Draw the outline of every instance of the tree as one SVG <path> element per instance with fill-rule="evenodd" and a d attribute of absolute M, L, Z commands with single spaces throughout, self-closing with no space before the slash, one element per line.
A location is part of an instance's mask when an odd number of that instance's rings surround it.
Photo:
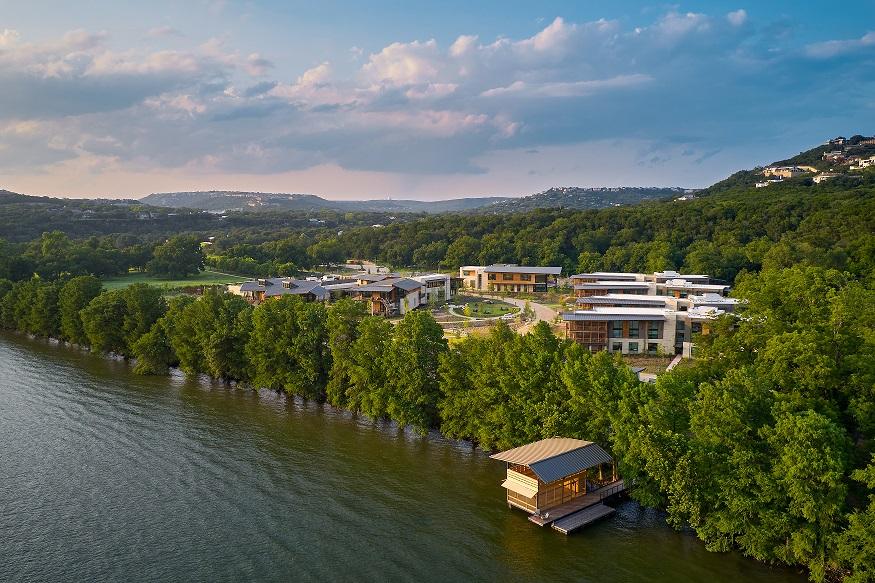
<path fill-rule="evenodd" d="M 147 263 L 146 267 L 147 271 L 156 275 L 170 279 L 181 279 L 198 273 L 204 266 L 204 255 L 198 240 L 195 236 L 179 235 L 171 238 L 155 248 L 152 260 Z"/>
<path fill-rule="evenodd" d="M 112 352 L 127 356 L 129 352 L 124 329 L 124 323 L 127 305 L 123 290 L 104 291 L 94 298 L 81 312 L 82 325 L 88 343 L 94 351 L 106 353 Z"/>
<path fill-rule="evenodd" d="M 87 340 L 80 313 L 102 290 L 102 285 L 99 279 L 93 276 L 86 275 L 72 278 L 64 284 L 61 289 L 59 299 L 60 321 L 60 331 L 64 339 L 74 344 L 85 345 Z"/>
<path fill-rule="evenodd" d="M 182 317 L 187 307 L 197 300 L 189 295 L 180 295 L 171 299 L 167 311 L 152 327 L 149 331 L 138 339 L 132 347 L 132 352 L 137 361 L 133 371 L 138 374 L 149 375 L 158 375 L 167 374 L 170 367 L 178 364 L 179 360 L 174 350 L 172 342 L 175 329 Z"/>
<path fill-rule="evenodd" d="M 154 324 L 166 312 L 166 305 L 160 289 L 140 282 L 124 289 L 122 293 L 125 303 L 125 313 L 122 326 L 125 344 L 129 349 L 140 337 L 148 332 Z M 131 355 L 130 350 L 126 350 L 126 356 Z"/>
<path fill-rule="evenodd" d="M 328 335 L 326 324 L 327 314 L 325 307 L 319 303 L 308 303 L 294 296 L 284 296 L 260 304 L 254 311 L 252 318 L 252 330 L 246 350 L 251 366 L 252 381 L 257 386 L 280 390 L 314 399 L 323 399 L 330 358 L 327 347 Z"/>
<path fill-rule="evenodd" d="M 464 235 L 449 244 L 443 263 L 443 266 L 450 269 L 457 269 L 462 266 L 471 264 L 475 262 L 480 251 L 480 242 L 476 239 L 468 235 Z"/>
<path fill-rule="evenodd" d="M 350 299 L 342 299 L 335 303 L 329 308 L 327 317 L 328 339 L 328 345 L 331 357 L 331 363 L 326 390 L 326 396 L 329 403 L 338 407 L 345 406 L 347 399 L 347 393 L 351 384 L 351 370 L 354 364 L 353 355 L 353 347 L 358 336 L 359 326 L 362 320 L 367 315 L 367 310 L 364 304 Z"/>
<path fill-rule="evenodd" d="M 875 579 L 875 456 L 873 456 L 867 467 L 855 471 L 852 476 L 854 480 L 864 484 L 868 490 L 868 507 L 854 512 L 848 518 L 848 527 L 839 535 L 836 546 L 838 559 L 843 567 L 850 570 L 849 576 L 845 579 L 846 583 L 864 583 Z"/>
<path fill-rule="evenodd" d="M 374 418 L 382 417 L 387 414 L 388 404 L 387 371 L 384 365 L 386 350 L 392 336 L 392 324 L 383 318 L 376 316 L 366 316 L 359 324 L 356 338 L 350 351 L 351 363 L 349 370 L 349 386 L 346 391 L 346 397 L 349 408 Z"/>
<path fill-rule="evenodd" d="M 447 348 L 442 329 L 428 312 L 414 310 L 407 313 L 395 329 L 385 355 L 388 395 L 387 414 L 401 425 L 410 425 L 424 433 L 437 422 L 437 405 L 440 396 L 438 378 L 439 357 Z"/>

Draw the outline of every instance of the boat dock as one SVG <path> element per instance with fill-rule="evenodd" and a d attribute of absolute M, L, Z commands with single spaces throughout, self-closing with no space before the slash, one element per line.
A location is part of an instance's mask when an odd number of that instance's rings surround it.
<path fill-rule="evenodd" d="M 616 509 L 599 503 L 552 522 L 552 528 L 563 534 L 567 535 L 580 528 L 614 513 Z"/>
<path fill-rule="evenodd" d="M 563 534 L 567 534 L 613 512 L 613 509 L 604 505 L 602 501 L 626 491 L 625 482 L 621 479 L 599 489 L 573 499 L 569 502 L 549 509 L 549 511 L 541 514 L 532 514 L 528 520 L 540 526 L 551 525 Z M 592 508 L 599 508 L 607 509 L 607 513 L 600 514 L 593 518 L 593 513 L 584 513 Z M 561 523 L 567 526 L 575 523 L 579 520 L 583 520 L 580 524 L 567 528 L 557 528 L 557 523 L 566 519 L 569 521 Z"/>

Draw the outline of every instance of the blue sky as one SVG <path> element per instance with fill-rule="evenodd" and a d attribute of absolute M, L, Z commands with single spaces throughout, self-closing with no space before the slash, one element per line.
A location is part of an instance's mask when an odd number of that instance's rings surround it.
<path fill-rule="evenodd" d="M 734 171 L 784 157 L 838 134 L 875 132 L 875 2 L 818 3 L 778 2 L 701 2 L 685 4 L 562 2 L 317 2 L 153 1 L 148 3 L 0 1 L 0 188 L 43 195 L 129 197 L 156 191 L 226 189 L 316 193 L 331 198 L 443 198 L 478 195 L 524 195 L 554 186 L 677 185 L 703 187 Z"/>

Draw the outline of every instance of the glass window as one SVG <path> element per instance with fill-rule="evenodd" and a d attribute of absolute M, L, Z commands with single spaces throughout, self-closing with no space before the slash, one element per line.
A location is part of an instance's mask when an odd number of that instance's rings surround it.
<path fill-rule="evenodd" d="M 639 342 L 630 342 L 628 345 L 628 352 L 631 353 L 638 353 Z"/>
<path fill-rule="evenodd" d="M 615 352 L 621 352 L 622 350 L 622 343 L 620 342 L 616 342 L 612 343 L 612 351 Z"/>
<path fill-rule="evenodd" d="M 691 328 L 692 333 L 696 334 L 701 333 L 701 327 L 702 329 L 701 323 L 693 322 Z"/>
<path fill-rule="evenodd" d="M 648 339 L 660 339 L 659 326 L 659 322 L 650 322 L 648 326 Z"/>
<path fill-rule="evenodd" d="M 628 333 L 630 338 L 639 338 L 639 321 L 629 321 L 629 328 Z"/>
<path fill-rule="evenodd" d="M 648 343 L 647 350 L 648 350 L 648 354 L 656 354 L 658 351 L 658 344 L 656 343 Z"/>
<path fill-rule="evenodd" d="M 522 281 L 531 281 L 531 275 L 529 274 L 520 274 L 519 279 Z"/>
<path fill-rule="evenodd" d="M 612 338 L 617 338 L 622 337 L 622 330 L 623 326 L 621 321 L 613 321 L 611 329 L 611 334 L 610 334 Z"/>
<path fill-rule="evenodd" d="M 510 273 L 503 273 L 502 276 L 503 280 L 508 281 L 510 281 L 514 279 L 514 274 Z"/>
<path fill-rule="evenodd" d="M 496 274 L 493 273 L 489 273 L 488 276 L 488 280 L 492 281 L 496 279 Z"/>

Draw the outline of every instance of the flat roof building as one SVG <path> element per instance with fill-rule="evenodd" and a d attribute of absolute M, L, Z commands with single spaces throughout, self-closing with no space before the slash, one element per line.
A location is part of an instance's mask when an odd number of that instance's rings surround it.
<path fill-rule="evenodd" d="M 513 264 L 496 264 L 487 266 L 464 266 L 460 268 L 459 275 L 463 282 L 464 287 L 480 291 L 486 291 L 520 293 L 545 292 L 550 287 L 555 285 L 556 279 L 561 273 L 562 267 L 549 267 L 521 266 Z"/>

